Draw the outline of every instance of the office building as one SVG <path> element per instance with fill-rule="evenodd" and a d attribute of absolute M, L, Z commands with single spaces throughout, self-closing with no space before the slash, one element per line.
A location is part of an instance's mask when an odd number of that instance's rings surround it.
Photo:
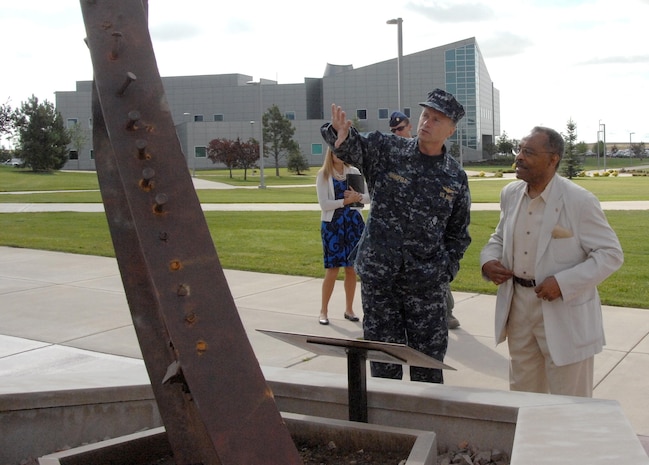
<path fill-rule="evenodd" d="M 189 169 L 193 171 L 218 167 L 207 158 L 206 148 L 211 140 L 218 138 L 247 140 L 252 137 L 259 139 L 261 108 L 265 111 L 275 104 L 296 128 L 294 139 L 311 166 L 321 166 L 325 149 L 319 130 L 320 126 L 329 119 L 331 102 L 342 106 L 361 131 L 388 131 L 389 113 L 398 109 L 397 62 L 396 58 L 355 69 L 350 65 L 327 65 L 322 77 L 304 79 L 304 83 L 282 84 L 266 79 L 252 83 L 252 76 L 240 74 L 162 77 L 170 110 Z M 437 87 L 453 93 L 466 109 L 466 115 L 447 144 L 462 146 L 461 154 L 464 161 L 489 158 L 484 149 L 495 141 L 500 132 L 499 92 L 494 86 L 475 38 L 470 38 L 402 57 L 401 93 L 403 106 L 400 110 L 410 116 L 415 128 L 420 111 L 419 102 L 425 100 L 427 93 Z M 77 81 L 75 91 L 59 91 L 55 92 L 57 109 L 69 127 L 78 123 L 85 140 L 82 144 L 70 144 L 70 158 L 64 169 L 95 170 L 91 131 L 92 127 L 91 104 L 92 81 Z M 265 158 L 265 169 L 274 168 L 274 160 Z"/>

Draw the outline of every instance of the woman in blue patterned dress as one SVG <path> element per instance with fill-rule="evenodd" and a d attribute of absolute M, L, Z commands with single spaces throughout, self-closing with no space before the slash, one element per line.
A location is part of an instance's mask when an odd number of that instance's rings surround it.
<path fill-rule="evenodd" d="M 356 285 L 356 275 L 350 255 L 352 251 L 356 246 L 364 229 L 364 220 L 360 211 L 362 207 L 350 206 L 356 202 L 368 204 L 370 200 L 365 183 L 363 193 L 357 192 L 347 186 L 346 176 L 350 173 L 361 174 L 358 169 L 342 162 L 329 148 L 326 153 L 322 167 L 317 174 L 316 185 L 318 200 L 322 211 L 321 216 L 321 231 L 323 246 L 325 274 L 322 289 L 322 300 L 319 318 L 320 324 L 329 325 L 328 306 L 340 268 L 345 269 L 344 286 L 346 298 L 345 319 L 352 321 L 359 321 L 352 308 Z"/>

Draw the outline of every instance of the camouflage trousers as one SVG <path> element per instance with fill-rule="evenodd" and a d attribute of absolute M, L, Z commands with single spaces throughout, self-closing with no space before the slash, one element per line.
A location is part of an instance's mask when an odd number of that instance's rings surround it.
<path fill-rule="evenodd" d="M 448 345 L 447 308 L 447 297 L 448 283 L 430 283 L 423 288 L 420 284 L 413 286 L 400 275 L 391 285 L 372 285 L 361 280 L 361 292 L 363 311 L 364 339 L 383 342 L 403 344 L 443 362 Z M 401 364 L 370 362 L 371 375 L 375 377 L 402 379 L 403 373 Z M 443 370 L 410 366 L 410 380 L 415 381 L 438 383 L 443 383 Z"/>

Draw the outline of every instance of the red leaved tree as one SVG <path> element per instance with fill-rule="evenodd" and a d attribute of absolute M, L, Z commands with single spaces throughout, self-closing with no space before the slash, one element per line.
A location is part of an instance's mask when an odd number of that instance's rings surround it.
<path fill-rule="evenodd" d="M 238 150 L 235 145 L 235 141 L 227 139 L 213 139 L 209 144 L 207 148 L 207 157 L 214 163 L 222 163 L 229 169 L 230 177 L 232 179 L 232 170 L 238 167 L 238 162 L 239 158 L 238 154 Z"/>

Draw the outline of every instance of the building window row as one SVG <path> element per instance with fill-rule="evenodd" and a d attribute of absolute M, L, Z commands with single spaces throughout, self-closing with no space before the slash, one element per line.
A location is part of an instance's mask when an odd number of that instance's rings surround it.
<path fill-rule="evenodd" d="M 296 120 L 296 113 L 293 111 L 288 111 L 283 114 L 288 120 L 292 121 Z M 224 114 L 213 114 L 213 122 L 224 122 L 225 120 Z M 194 122 L 204 122 L 204 115 L 200 114 L 196 114 L 192 116 Z"/>

